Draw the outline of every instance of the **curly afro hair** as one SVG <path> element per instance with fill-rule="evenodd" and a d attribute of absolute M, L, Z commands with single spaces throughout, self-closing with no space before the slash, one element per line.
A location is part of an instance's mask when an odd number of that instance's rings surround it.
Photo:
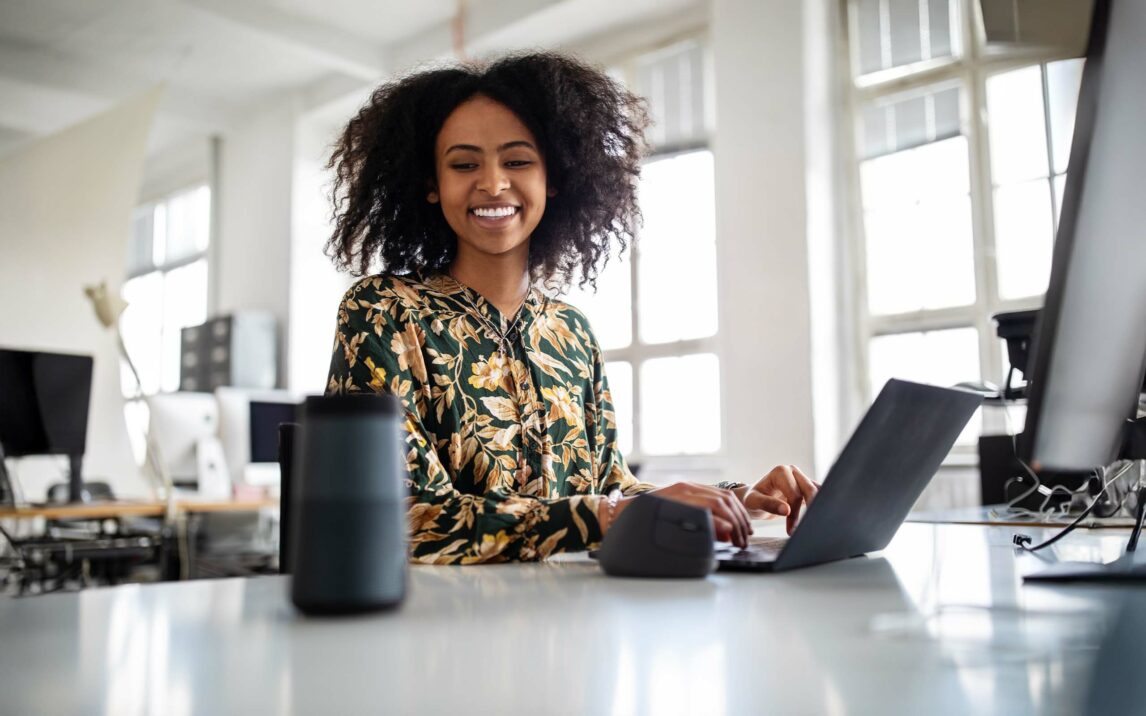
<path fill-rule="evenodd" d="M 566 284 L 579 275 L 581 284 L 595 284 L 597 273 L 608 259 L 613 241 L 623 253 L 641 219 L 636 199 L 636 183 L 646 146 L 643 132 L 649 122 L 643 101 L 600 71 L 561 54 L 538 52 L 507 56 L 485 66 L 469 65 L 426 71 L 380 86 L 340 135 L 327 168 L 336 169 L 332 197 L 336 226 L 325 250 L 340 268 L 362 276 L 378 261 L 387 272 L 399 274 L 446 269 L 455 256 L 457 240 L 438 205 L 426 201 L 427 189 L 435 185 L 435 143 L 440 129 L 455 107 L 480 94 L 509 107 L 534 134 L 546 163 L 548 184 L 556 190 L 530 240 L 530 271 L 534 277 Z"/>

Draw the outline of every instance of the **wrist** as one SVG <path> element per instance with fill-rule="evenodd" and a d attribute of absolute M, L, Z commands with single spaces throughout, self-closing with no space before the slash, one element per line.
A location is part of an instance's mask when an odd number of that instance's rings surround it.
<path fill-rule="evenodd" d="M 598 519 L 602 535 L 606 534 L 613 521 L 615 520 L 622 510 L 621 503 L 626 501 L 621 499 L 622 494 L 619 490 L 615 490 L 605 495 L 603 495 L 598 507 Z"/>
<path fill-rule="evenodd" d="M 750 488 L 744 483 L 728 480 L 723 480 L 716 483 L 714 486 L 721 489 L 727 490 L 733 493 L 739 501 L 743 502 L 745 496 Z"/>

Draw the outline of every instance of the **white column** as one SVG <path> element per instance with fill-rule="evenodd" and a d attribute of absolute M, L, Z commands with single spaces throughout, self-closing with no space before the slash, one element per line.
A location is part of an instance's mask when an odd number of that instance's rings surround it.
<path fill-rule="evenodd" d="M 777 463 L 793 463 L 811 470 L 814 456 L 812 349 L 806 204 L 806 156 L 804 138 L 804 29 L 801 3 L 796 0 L 713 0 L 711 29 L 714 60 L 716 128 L 714 140 L 724 448 L 727 478 L 749 482 Z"/>

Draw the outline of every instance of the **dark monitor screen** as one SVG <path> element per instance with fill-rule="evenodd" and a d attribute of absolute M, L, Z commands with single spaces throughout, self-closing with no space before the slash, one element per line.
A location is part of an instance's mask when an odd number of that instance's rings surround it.
<path fill-rule="evenodd" d="M 82 456 L 85 451 L 87 426 L 92 383 L 93 359 L 87 356 L 5 349 L 0 349 L 0 444 L 7 456 L 48 455 Z"/>
<path fill-rule="evenodd" d="M 1146 135 L 1141 124 L 1146 114 L 1146 84 L 1141 75 L 1146 63 L 1146 2 L 1139 0 L 1097 0 L 1080 95 L 1059 227 L 1054 249 L 1050 282 L 1033 343 L 1030 396 L 1021 453 L 1034 467 L 1066 471 L 1089 471 L 1109 464 L 1117 457 L 1127 420 L 1134 417 L 1146 367 L 1146 203 L 1141 197 L 1146 180 Z"/>
<path fill-rule="evenodd" d="M 295 422 L 296 405 L 291 403 L 250 401 L 250 462 L 278 462 L 278 424 Z"/>

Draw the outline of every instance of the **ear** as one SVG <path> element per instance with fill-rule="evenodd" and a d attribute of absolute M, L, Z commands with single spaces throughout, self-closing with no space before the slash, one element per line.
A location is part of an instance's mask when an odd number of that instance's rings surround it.
<path fill-rule="evenodd" d="M 439 203 L 440 198 L 438 192 L 434 191 L 430 191 L 427 195 L 427 201 L 434 204 Z"/>
<path fill-rule="evenodd" d="M 556 187 L 548 186 L 546 193 L 547 197 L 551 198 L 555 197 L 558 193 Z"/>

